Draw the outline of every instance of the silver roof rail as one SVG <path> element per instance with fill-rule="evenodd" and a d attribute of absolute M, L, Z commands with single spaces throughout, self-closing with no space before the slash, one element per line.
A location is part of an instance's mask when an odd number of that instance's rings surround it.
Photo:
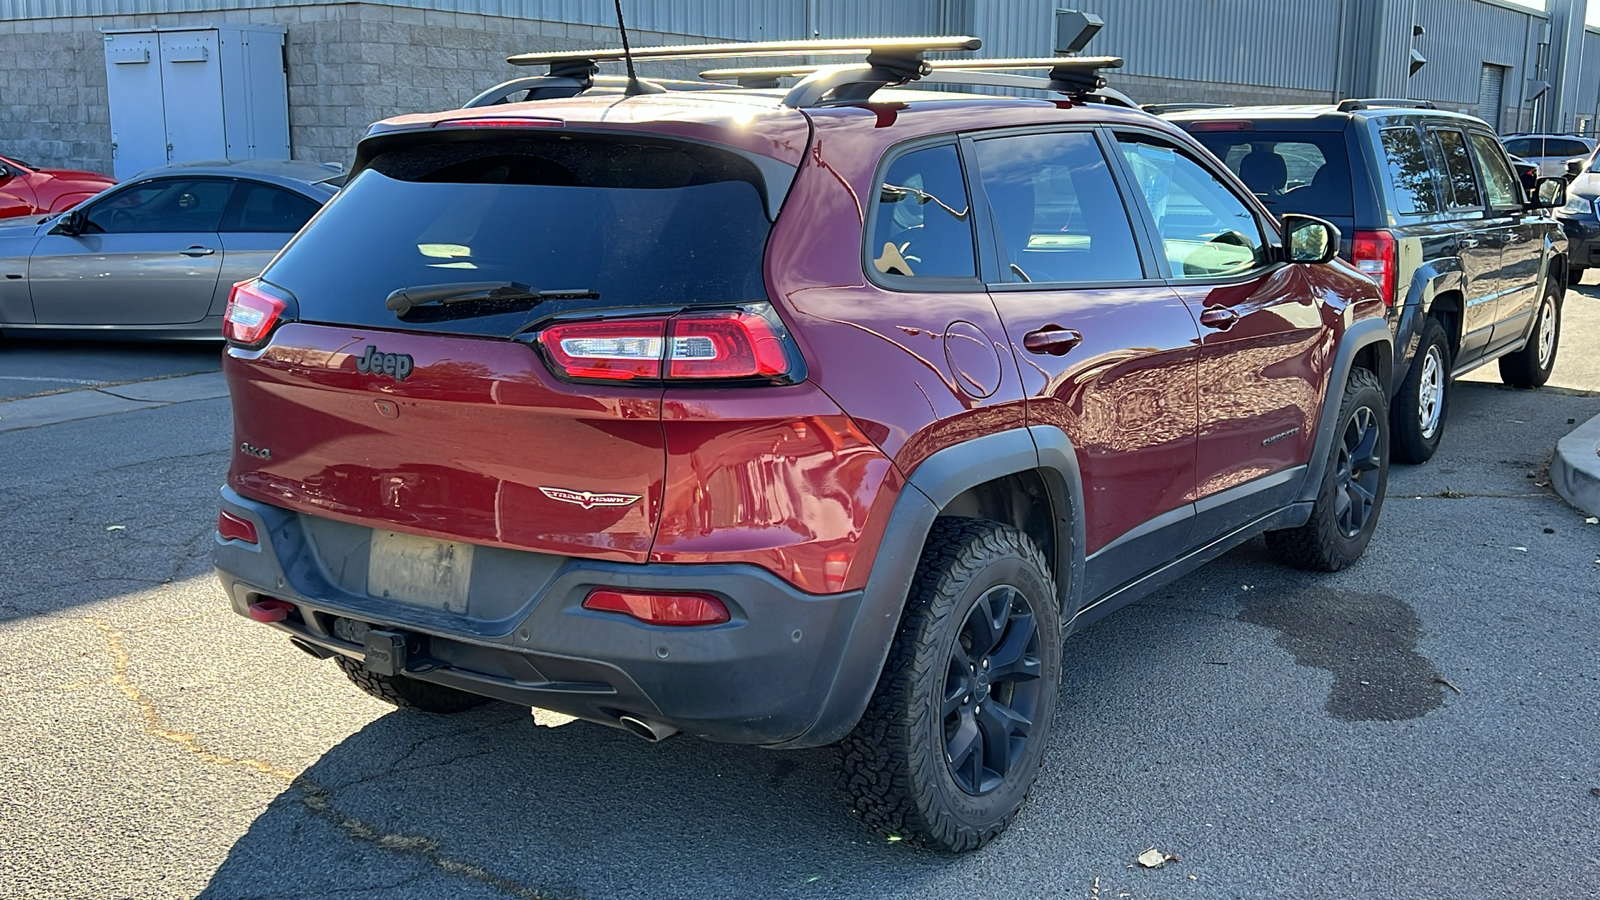
<path fill-rule="evenodd" d="M 624 90 L 629 80 L 624 76 L 589 75 L 582 77 L 544 75 L 516 78 L 491 87 L 464 104 L 463 109 L 478 108 L 511 101 L 510 97 L 520 92 L 526 92 L 527 96 L 516 102 L 572 97 L 594 88 Z M 650 83 L 676 91 L 727 90 L 731 85 L 702 81 L 653 79 Z"/>

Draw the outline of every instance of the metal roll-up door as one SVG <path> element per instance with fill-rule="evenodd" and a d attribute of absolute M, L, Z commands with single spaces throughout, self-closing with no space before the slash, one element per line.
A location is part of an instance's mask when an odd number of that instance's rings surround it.
<path fill-rule="evenodd" d="M 1502 99 L 1506 70 L 1504 66 L 1489 64 L 1484 64 L 1481 71 L 1477 115 L 1498 131 L 1501 125 Z"/>

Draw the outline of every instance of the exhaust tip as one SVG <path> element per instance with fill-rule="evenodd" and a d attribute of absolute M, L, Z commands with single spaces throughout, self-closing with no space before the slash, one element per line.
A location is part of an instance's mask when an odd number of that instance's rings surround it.
<path fill-rule="evenodd" d="M 661 723 L 647 721 L 631 715 L 621 715 L 618 723 L 626 730 L 652 743 L 659 742 L 678 733 L 677 728 Z"/>

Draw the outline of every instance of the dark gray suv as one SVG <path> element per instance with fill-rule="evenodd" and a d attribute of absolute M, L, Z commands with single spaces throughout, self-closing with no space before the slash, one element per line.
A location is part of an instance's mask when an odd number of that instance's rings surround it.
<path fill-rule="evenodd" d="M 1562 299 L 1569 276 L 1564 233 L 1547 211 L 1566 202 L 1561 178 L 1542 179 L 1531 194 L 1519 181 L 1497 136 L 1484 121 L 1414 101 L 1348 100 L 1334 106 L 1220 108 L 1173 113 L 1167 117 L 1190 132 L 1230 167 L 1275 214 L 1304 213 L 1334 222 L 1344 236 L 1342 254 L 1377 283 L 1390 309 L 1396 356 L 1390 388 L 1394 459 L 1422 463 L 1434 454 L 1443 435 L 1452 378 L 1497 359 L 1504 382 L 1525 389 L 1545 384 L 1555 363 Z"/>

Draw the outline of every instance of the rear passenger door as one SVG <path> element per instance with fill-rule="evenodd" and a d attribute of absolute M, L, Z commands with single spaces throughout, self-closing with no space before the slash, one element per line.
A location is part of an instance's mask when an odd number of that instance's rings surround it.
<path fill-rule="evenodd" d="M 1140 190 L 1141 207 L 1162 252 L 1160 262 L 1173 290 L 1187 303 L 1198 322 L 1200 339 L 1196 505 L 1196 543 L 1219 536 L 1290 503 L 1309 459 L 1330 361 L 1323 328 L 1323 305 L 1300 267 L 1286 265 L 1268 237 L 1266 218 L 1206 159 L 1168 138 L 1139 132 L 1117 134 L 1121 157 Z"/>
<path fill-rule="evenodd" d="M 1029 424 L 1060 427 L 1074 442 L 1082 477 L 1088 565 L 1085 598 L 1092 600 L 1173 558 L 1189 543 L 1194 485 L 1198 353 L 1196 325 L 1185 304 L 1163 284 L 1147 246 L 1140 246 L 1130 212 L 1135 199 L 1122 193 L 1114 177 L 1108 145 L 1094 130 L 1016 132 L 968 141 L 968 159 L 987 204 L 990 241 L 997 264 L 988 286 L 1020 368 Z"/>
<path fill-rule="evenodd" d="M 1507 279 L 1502 267 L 1502 251 L 1514 230 L 1515 218 L 1497 212 L 1486 203 L 1470 154 L 1465 134 L 1460 128 L 1428 128 L 1429 141 L 1440 164 L 1441 190 L 1448 217 L 1456 224 L 1456 242 L 1465 280 L 1465 292 L 1461 341 L 1453 367 L 1456 371 L 1481 359 L 1488 345 L 1498 314 L 1500 299 L 1507 289 Z"/>
<path fill-rule="evenodd" d="M 1489 213 L 1487 218 L 1504 233 L 1500 259 L 1501 297 L 1497 302 L 1496 320 L 1489 342 L 1489 352 L 1520 344 L 1539 298 L 1539 279 L 1546 231 L 1551 227 L 1550 220 L 1540 215 L 1532 215 L 1525 209 L 1518 184 L 1496 138 L 1488 132 L 1469 131 L 1469 147 L 1484 187 Z"/>

